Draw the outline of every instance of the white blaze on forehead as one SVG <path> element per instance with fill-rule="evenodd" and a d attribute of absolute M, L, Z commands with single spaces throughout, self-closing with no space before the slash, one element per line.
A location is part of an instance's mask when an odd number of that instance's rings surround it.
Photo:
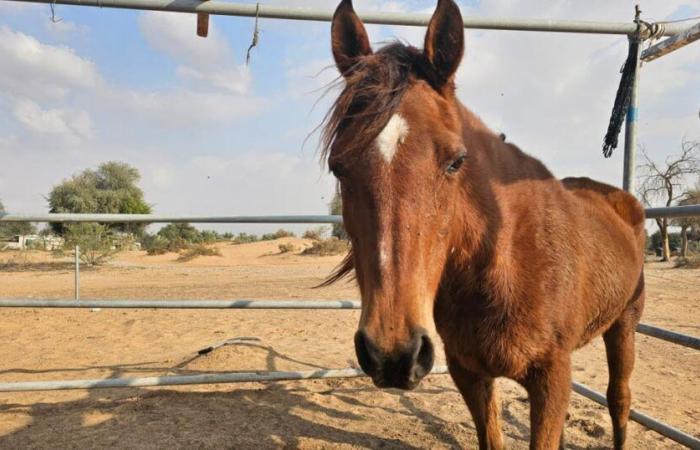
<path fill-rule="evenodd" d="M 408 124 L 404 118 L 398 113 L 393 115 L 385 127 L 377 137 L 375 142 L 379 151 L 387 163 L 391 162 L 395 155 L 399 145 L 404 142 L 409 130 Z"/>

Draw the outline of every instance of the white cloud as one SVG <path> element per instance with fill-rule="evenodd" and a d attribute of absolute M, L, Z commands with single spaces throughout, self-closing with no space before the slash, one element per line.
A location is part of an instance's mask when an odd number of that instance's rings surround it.
<path fill-rule="evenodd" d="M 47 45 L 40 42 L 35 38 L 20 32 L 15 32 L 5 26 L 0 26 L 0 61 L 2 61 L 2 70 L 0 70 L 0 94 L 10 95 L 14 97 L 27 97 L 35 100 L 64 98 L 72 89 L 83 88 L 92 88 L 98 83 L 99 77 L 95 65 L 90 61 L 79 56 L 69 47 Z"/>
<path fill-rule="evenodd" d="M 198 82 L 200 87 L 211 88 L 237 94 L 243 94 L 249 91 L 251 78 L 248 69 L 243 65 L 236 64 L 233 51 L 212 21 L 209 26 L 209 34 L 207 38 L 200 38 L 195 35 L 196 16 L 189 14 L 168 13 L 160 12 L 145 12 L 139 16 L 139 23 L 141 31 L 149 45 L 155 49 L 163 52 L 182 64 L 177 70 L 177 74 L 186 80 Z"/>
<path fill-rule="evenodd" d="M 54 135 L 72 142 L 81 141 L 92 136 L 92 126 L 90 117 L 85 111 L 64 109 L 43 109 L 36 103 L 30 100 L 22 100 L 17 102 L 14 109 L 14 117 L 23 125 L 30 130 L 39 134 L 46 135 Z"/>

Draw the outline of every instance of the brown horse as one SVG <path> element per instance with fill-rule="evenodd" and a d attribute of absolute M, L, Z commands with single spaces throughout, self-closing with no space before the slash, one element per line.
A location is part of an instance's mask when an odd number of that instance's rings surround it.
<path fill-rule="evenodd" d="M 442 337 L 450 372 L 475 421 L 480 449 L 503 448 L 494 384 L 495 377 L 508 377 L 522 384 L 529 394 L 531 409 L 531 448 L 550 449 L 560 446 L 571 387 L 570 353 L 602 333 L 607 350 L 610 378 L 607 393 L 616 449 L 624 447 L 630 404 L 629 381 L 633 366 L 635 328 L 645 303 L 643 275 L 644 211 L 631 194 L 588 179 L 556 180 L 544 165 L 491 131 L 455 97 L 454 76 L 464 52 L 464 30 L 459 8 L 450 0 L 440 0 L 429 24 L 423 51 L 396 42 L 373 53 L 364 27 L 354 11 L 350 0 L 342 1 L 333 17 L 332 51 L 345 86 L 326 119 L 324 156 L 340 184 L 344 223 L 352 242 L 352 252 L 328 283 L 354 271 L 362 295 L 362 313 L 354 344 L 360 364 L 377 386 L 411 389 L 431 370 L 434 358 L 434 330 Z"/>

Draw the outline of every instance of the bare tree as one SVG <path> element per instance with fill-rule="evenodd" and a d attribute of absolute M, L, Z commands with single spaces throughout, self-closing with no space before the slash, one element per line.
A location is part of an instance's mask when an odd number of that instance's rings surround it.
<path fill-rule="evenodd" d="M 668 207 L 685 198 L 686 194 L 685 189 L 691 178 L 700 176 L 700 141 L 690 141 L 684 140 L 681 145 L 681 155 L 673 155 L 668 157 L 662 165 L 651 160 L 644 148 L 641 149 L 644 161 L 638 168 L 640 169 L 638 194 L 645 205 L 650 206 L 660 203 Z M 671 223 L 668 218 L 656 218 L 656 222 L 661 234 L 663 251 L 663 261 L 669 261 L 671 254 L 668 236 L 668 228 Z"/>
<path fill-rule="evenodd" d="M 700 217 L 695 216 L 693 217 L 685 217 L 672 220 L 672 224 L 681 228 L 681 237 L 682 241 L 681 248 L 681 252 L 680 256 L 685 259 L 688 255 L 688 249 L 689 237 L 700 235 Z M 687 190 L 684 194 L 684 198 L 677 203 L 680 205 L 691 205 L 700 204 L 700 184 L 693 189 Z"/>

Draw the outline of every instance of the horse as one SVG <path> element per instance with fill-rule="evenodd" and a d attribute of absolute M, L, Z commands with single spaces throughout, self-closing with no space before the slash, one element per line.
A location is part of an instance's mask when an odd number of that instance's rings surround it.
<path fill-rule="evenodd" d="M 356 279 L 361 295 L 361 315 L 354 342 L 358 363 L 378 388 L 414 389 L 432 369 L 437 335 L 442 339 L 449 372 L 473 417 L 480 449 L 504 448 L 493 379 L 507 376 L 526 389 L 530 404 L 530 448 L 553 449 L 563 445 L 563 431 L 571 388 L 571 353 L 597 336 L 603 335 L 609 368 L 608 402 L 615 448 L 624 448 L 631 398 L 629 382 L 633 368 L 635 329 L 644 308 L 644 280 L 643 276 L 644 210 L 635 198 L 622 190 L 585 178 L 556 179 L 542 163 L 492 131 L 456 98 L 455 75 L 464 54 L 464 29 L 459 7 L 451 0 L 439 0 L 428 25 L 423 50 L 394 41 L 373 52 L 364 25 L 355 12 L 351 0 L 342 0 L 332 18 L 331 35 L 332 52 L 343 89 L 328 112 L 323 129 L 321 156 L 338 182 L 345 228 L 352 244 L 348 256 L 326 281 L 328 285 L 350 274 Z"/>

